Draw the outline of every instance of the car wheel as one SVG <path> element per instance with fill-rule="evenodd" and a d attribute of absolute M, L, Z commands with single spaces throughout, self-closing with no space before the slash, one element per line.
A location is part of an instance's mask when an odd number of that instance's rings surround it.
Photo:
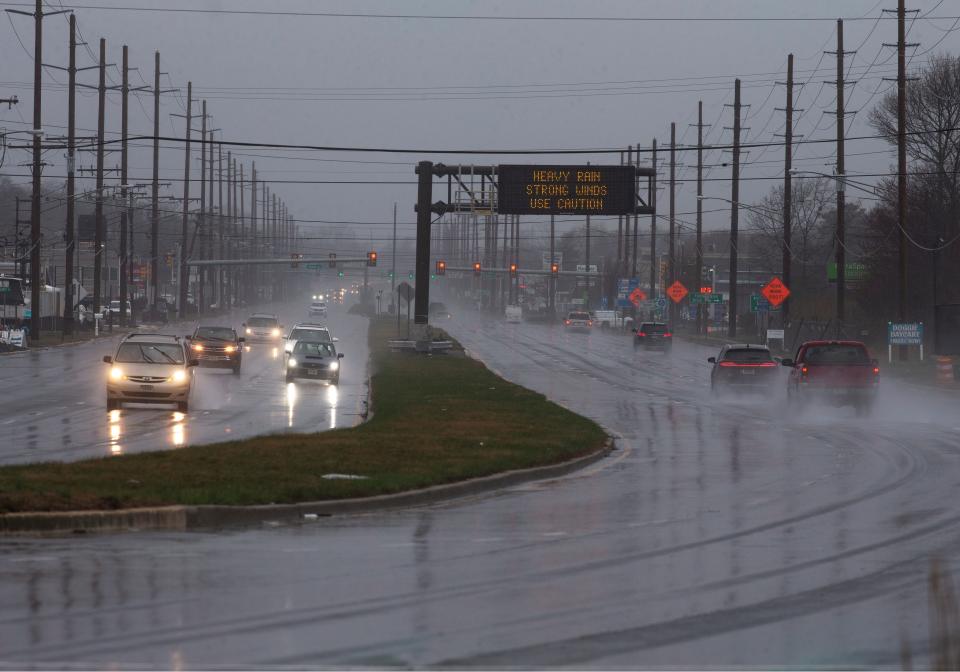
<path fill-rule="evenodd" d="M 181 402 L 177 402 L 177 408 L 178 412 L 186 414 L 189 409 L 189 405 L 187 401 L 183 401 Z"/>

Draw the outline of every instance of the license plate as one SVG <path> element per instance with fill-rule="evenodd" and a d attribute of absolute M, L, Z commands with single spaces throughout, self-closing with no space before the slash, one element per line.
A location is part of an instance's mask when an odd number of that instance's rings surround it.
<path fill-rule="evenodd" d="M 314 369 L 307 369 L 308 376 L 309 375 L 314 376 L 319 375 L 319 369 L 318 369 L 312 368 Z"/>
<path fill-rule="evenodd" d="M 139 386 L 139 387 L 141 391 L 150 391 L 154 390 L 154 385 L 143 384 Z"/>
<path fill-rule="evenodd" d="M 756 371 L 749 369 L 742 369 L 741 371 L 741 375 L 755 375 Z"/>

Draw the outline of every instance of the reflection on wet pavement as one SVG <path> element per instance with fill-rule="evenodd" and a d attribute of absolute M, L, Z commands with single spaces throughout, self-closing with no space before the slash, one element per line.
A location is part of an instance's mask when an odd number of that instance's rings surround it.
<path fill-rule="evenodd" d="M 351 364 L 344 367 L 338 387 L 301 384 L 287 386 L 282 373 L 283 347 L 271 344 L 246 344 L 240 376 L 215 368 L 197 368 L 187 416 L 175 413 L 171 422 L 171 405 L 125 404 L 119 412 L 106 413 L 103 402 L 106 367 L 101 363 L 102 355 L 113 353 L 119 338 L 65 348 L 56 348 L 5 358 L 0 373 L 0 384 L 11 386 L 28 374 L 38 379 L 20 395 L 10 398 L 0 418 L 0 425 L 10 440 L 0 444 L 0 463 L 18 463 L 42 460 L 71 460 L 186 446 L 279 431 L 315 431 L 351 426 L 362 421 L 361 410 L 367 396 L 367 319 L 333 308 L 327 322 Z M 281 313 L 289 326 L 304 320 L 300 305 Z M 246 315 L 234 319 L 238 324 Z"/>

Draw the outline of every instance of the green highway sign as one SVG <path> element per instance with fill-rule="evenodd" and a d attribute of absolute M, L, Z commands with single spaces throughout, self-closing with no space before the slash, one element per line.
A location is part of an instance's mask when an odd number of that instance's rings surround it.
<path fill-rule="evenodd" d="M 724 300 L 723 294 L 706 293 L 706 294 L 697 292 L 691 294 L 691 304 L 722 304 Z"/>
<path fill-rule="evenodd" d="M 305 268 L 309 270 L 321 270 L 323 267 L 323 265 L 318 263 L 307 263 L 306 265 L 305 263 Z"/>

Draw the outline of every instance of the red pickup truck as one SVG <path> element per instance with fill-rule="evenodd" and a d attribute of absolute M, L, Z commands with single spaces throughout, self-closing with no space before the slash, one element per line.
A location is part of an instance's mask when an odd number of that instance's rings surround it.
<path fill-rule="evenodd" d="M 876 396 L 879 384 L 879 369 L 877 360 L 871 358 L 865 344 L 855 341 L 821 341 L 807 341 L 799 347 L 795 359 L 783 359 L 782 365 L 791 368 L 787 384 L 788 400 L 802 404 L 816 399 L 832 405 L 852 405 L 859 416 L 870 412 Z"/>

